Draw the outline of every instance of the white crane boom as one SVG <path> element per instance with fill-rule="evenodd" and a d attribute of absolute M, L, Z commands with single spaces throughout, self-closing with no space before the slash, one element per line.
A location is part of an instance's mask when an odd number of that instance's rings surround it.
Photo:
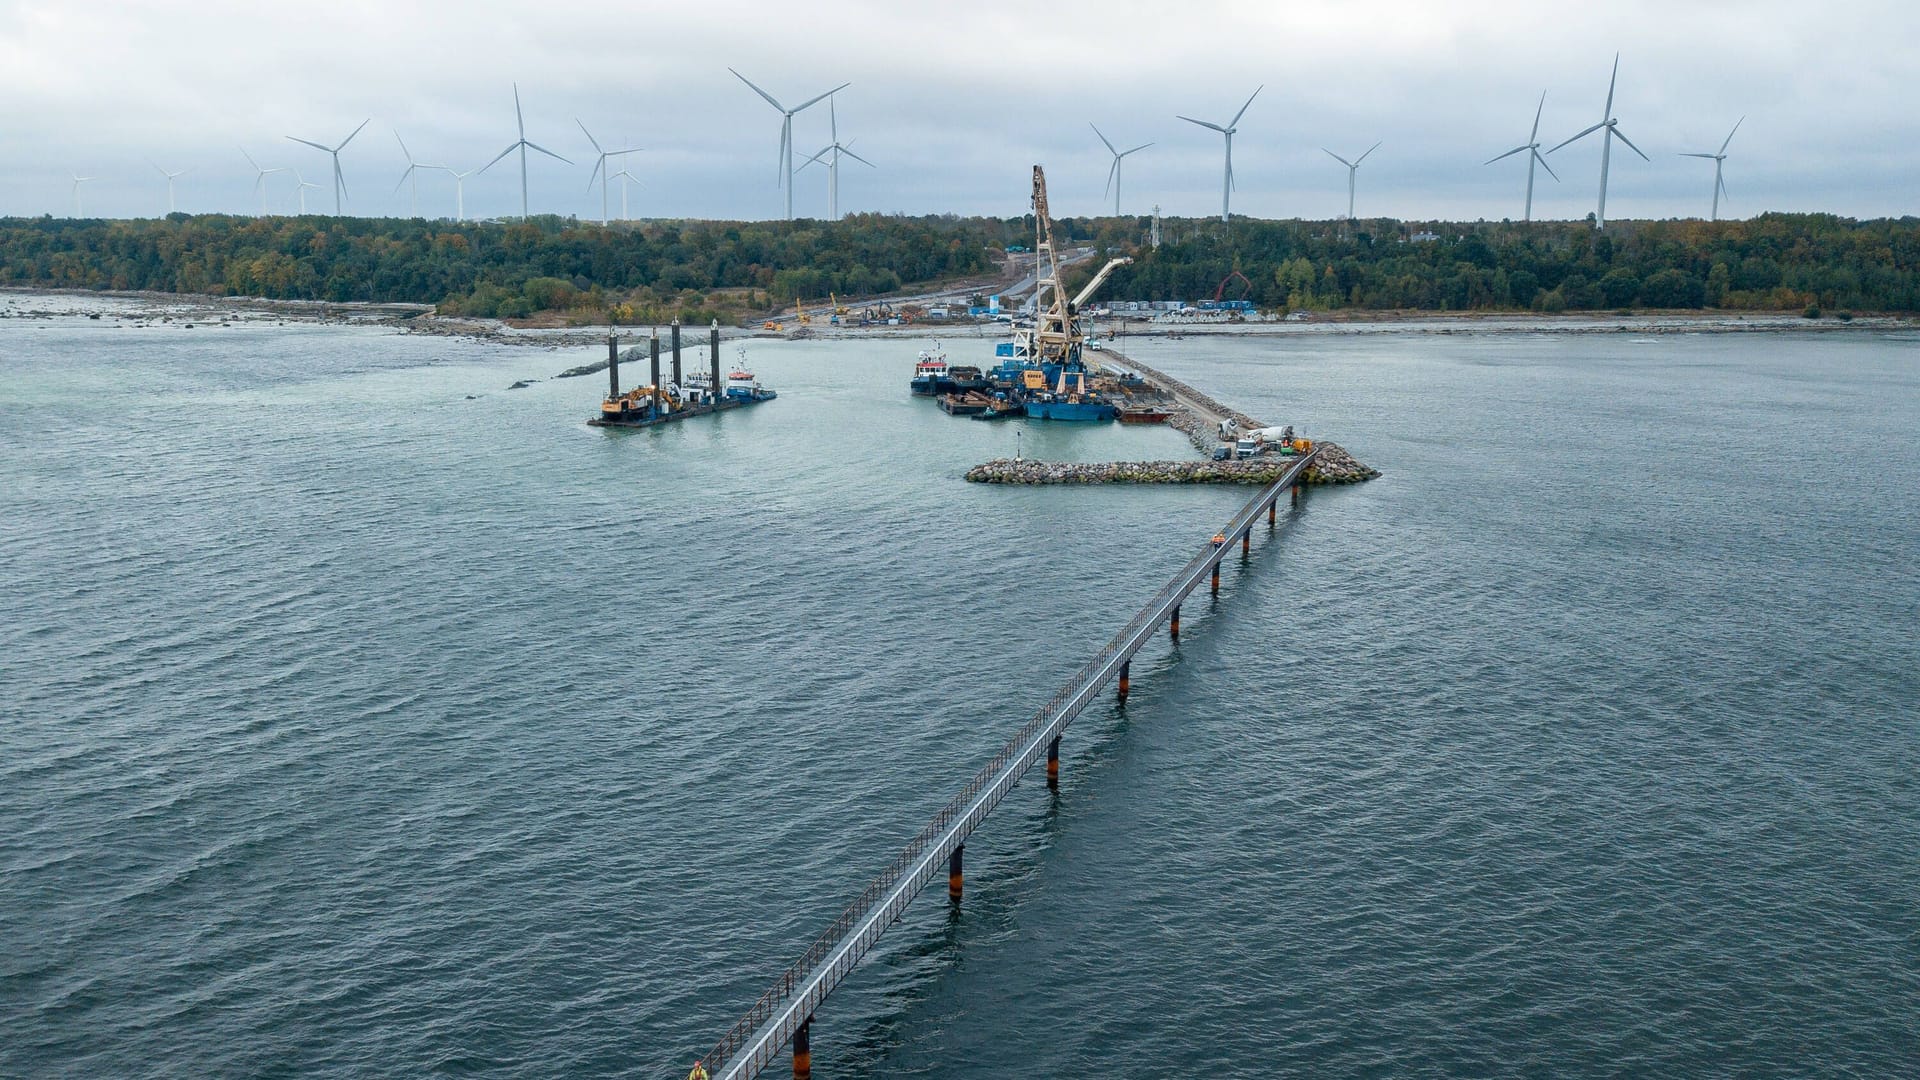
<path fill-rule="evenodd" d="M 1131 257 L 1121 256 L 1110 260 L 1073 299 L 1072 306 L 1077 311 L 1097 290 L 1107 279 L 1114 270 L 1121 266 L 1130 264 L 1134 261 Z"/>

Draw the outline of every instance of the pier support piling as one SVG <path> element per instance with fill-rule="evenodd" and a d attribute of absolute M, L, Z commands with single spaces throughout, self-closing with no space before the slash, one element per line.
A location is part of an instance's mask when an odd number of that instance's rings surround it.
<path fill-rule="evenodd" d="M 1242 533 L 1242 552 L 1244 556 L 1250 553 L 1250 532 Z"/>
<path fill-rule="evenodd" d="M 671 324 L 670 339 L 672 382 L 676 388 L 683 387 L 681 348 L 681 327 L 677 317 Z"/>
<path fill-rule="evenodd" d="M 713 403 L 717 404 L 726 391 L 720 379 L 720 333 L 716 318 L 710 328 L 710 348 L 711 378 L 710 391 L 713 397 Z"/>
<path fill-rule="evenodd" d="M 661 345 L 656 327 L 650 340 L 651 368 L 651 378 L 656 414 L 662 406 L 663 392 L 661 386 Z"/>
<path fill-rule="evenodd" d="M 1217 596 L 1220 588 L 1220 570 L 1218 560 L 1213 564 L 1211 578 L 1211 590 L 1212 594 Z"/>
<path fill-rule="evenodd" d="M 1170 621 L 1170 638 L 1177 640 L 1179 635 L 1180 623 L 1180 608 L 1176 606 L 1172 609 Z"/>
<path fill-rule="evenodd" d="M 796 1028 L 792 1040 L 793 1072 L 795 1080 L 810 1080 L 811 1072 L 810 1030 L 811 1017 Z"/>
<path fill-rule="evenodd" d="M 620 394 L 618 364 L 619 359 L 617 337 L 615 330 L 610 326 L 608 339 L 609 357 L 608 369 L 609 373 L 609 400 L 617 399 Z"/>
<path fill-rule="evenodd" d="M 1290 488 L 1291 494 L 1290 505 L 1296 508 L 1299 504 L 1301 491 L 1300 485 L 1296 484 Z"/>
<path fill-rule="evenodd" d="M 1047 779 L 1047 784 L 1050 789 L 1057 789 L 1059 780 L 1059 756 L 1060 738 L 1056 736 L 1050 742 L 1048 750 L 1046 771 Z"/>
<path fill-rule="evenodd" d="M 1130 660 L 1122 663 L 1118 676 L 1118 700 L 1124 703 L 1127 698 L 1130 690 Z"/>
<path fill-rule="evenodd" d="M 963 889 L 963 860 L 964 844 L 955 847 L 950 857 L 949 864 L 949 896 L 951 901 L 957 903 L 961 900 Z"/>
<path fill-rule="evenodd" d="M 1276 523 L 1277 498 L 1269 502 L 1268 507 L 1268 517 L 1269 525 L 1272 526 Z"/>

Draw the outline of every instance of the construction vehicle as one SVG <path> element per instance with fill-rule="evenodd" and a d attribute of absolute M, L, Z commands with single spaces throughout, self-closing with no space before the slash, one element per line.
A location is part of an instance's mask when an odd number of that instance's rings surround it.
<path fill-rule="evenodd" d="M 811 318 L 805 311 L 802 306 L 800 301 L 796 298 L 796 315 L 798 323 L 803 326 L 811 324 Z"/>
<path fill-rule="evenodd" d="M 844 305 L 840 305 L 837 300 L 837 295 L 831 292 L 830 293 L 831 314 L 839 316 L 844 316 L 849 314 L 849 309 Z"/>

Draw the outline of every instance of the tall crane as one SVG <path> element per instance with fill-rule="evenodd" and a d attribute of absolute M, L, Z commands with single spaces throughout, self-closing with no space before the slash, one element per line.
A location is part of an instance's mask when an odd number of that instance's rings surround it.
<path fill-rule="evenodd" d="M 1077 323 L 1078 310 L 1118 267 L 1133 262 L 1129 256 L 1111 259 L 1076 296 L 1068 300 L 1060 284 L 1059 267 L 1048 203 L 1043 168 L 1036 164 L 1033 169 L 1033 206 L 1040 235 L 1039 247 L 1046 260 L 1049 275 L 1037 281 L 1035 296 L 1036 324 L 1031 355 L 1039 363 L 1079 362 L 1081 336 Z M 1050 304 L 1044 309 L 1039 304 L 1051 289 Z"/>

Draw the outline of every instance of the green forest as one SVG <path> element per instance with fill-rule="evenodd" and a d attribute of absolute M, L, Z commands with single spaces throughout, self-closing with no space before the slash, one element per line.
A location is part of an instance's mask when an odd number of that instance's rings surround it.
<path fill-rule="evenodd" d="M 600 226 L 554 217 L 504 224 L 367 218 L 195 216 L 132 220 L 0 219 L 0 285 L 339 301 L 418 302 L 448 313 L 521 319 L 543 311 L 567 313 L 580 321 L 743 321 L 797 300 L 866 300 L 916 285 L 989 275 L 999 269 L 1008 246 L 1033 244 L 1033 220 L 867 214 L 836 222 L 647 222 Z M 1059 241 L 1137 258 L 1109 281 L 1101 301 L 1249 299 L 1265 310 L 1536 311 L 1690 309 L 1920 313 L 1920 219 L 1858 221 L 1820 214 L 1767 214 L 1745 221 L 1615 221 L 1599 232 L 1585 222 L 1461 223 L 1164 220 L 1160 247 L 1149 247 L 1147 218 L 1070 218 L 1055 222 Z M 1077 265 L 1068 282 L 1091 275 L 1098 259 Z"/>

